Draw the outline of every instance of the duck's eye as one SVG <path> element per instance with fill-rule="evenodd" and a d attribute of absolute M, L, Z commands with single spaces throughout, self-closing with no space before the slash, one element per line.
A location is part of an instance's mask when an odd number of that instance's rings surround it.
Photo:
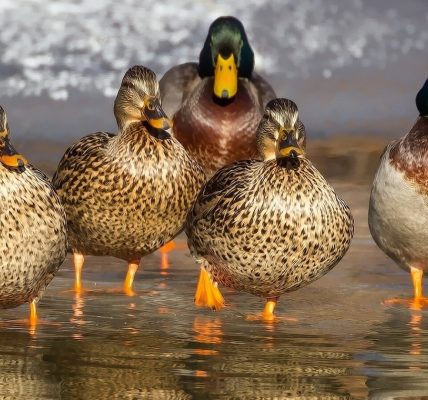
<path fill-rule="evenodd" d="M 154 104 L 150 101 L 148 101 L 146 106 L 148 110 L 153 111 L 154 109 Z"/>
<path fill-rule="evenodd" d="M 3 148 L 5 146 L 5 142 L 4 138 L 0 138 L 0 148 Z"/>

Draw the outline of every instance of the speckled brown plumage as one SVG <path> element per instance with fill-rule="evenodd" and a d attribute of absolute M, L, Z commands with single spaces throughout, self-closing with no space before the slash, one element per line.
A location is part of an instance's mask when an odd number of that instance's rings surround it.
<path fill-rule="evenodd" d="M 410 131 L 402 138 L 391 144 L 389 151 L 389 158 L 392 165 L 396 168 L 404 173 L 409 180 L 414 182 L 418 188 L 423 194 L 428 195 L 428 117 L 420 116 Z"/>
<path fill-rule="evenodd" d="M 22 172 L 10 169 L 0 164 L 0 284 L 0 308 L 10 308 L 39 299 L 47 285 L 49 284 L 65 258 L 67 249 L 66 226 L 65 214 L 59 198 L 53 189 L 50 182 L 40 171 L 28 164 Z"/>
<path fill-rule="evenodd" d="M 155 74 L 145 67 L 136 66 L 129 69 L 125 75 L 115 101 L 115 114 L 119 129 L 118 135 L 101 132 L 86 136 L 67 150 L 62 159 L 53 180 L 54 185 L 63 201 L 67 216 L 69 240 L 74 254 L 108 255 L 136 263 L 143 256 L 154 251 L 175 237 L 183 228 L 186 216 L 205 178 L 201 167 L 190 157 L 181 144 L 166 131 L 152 126 L 168 126 L 169 122 L 160 106 L 158 84 Z"/>
<path fill-rule="evenodd" d="M 285 292 L 295 290 L 321 277 L 336 265 L 349 248 L 353 233 L 353 218 L 347 205 L 338 196 L 308 159 L 303 156 L 278 158 L 262 150 L 263 161 L 253 160 L 239 161 L 218 171 L 207 183 L 199 195 L 187 220 L 186 229 L 190 249 L 197 259 L 211 273 L 213 280 L 233 288 L 268 298 L 277 297 Z M 286 132 L 284 136 L 295 135 L 295 143 L 303 142 L 296 108 L 292 110 L 291 103 L 281 98 L 268 104 L 264 119 L 258 129 L 258 136 L 271 136 L 277 147 L 279 142 L 274 132 Z"/>
<path fill-rule="evenodd" d="M 87 136 L 68 149 L 60 163 L 53 181 L 63 201 L 67 216 L 70 242 L 74 251 L 84 254 L 108 255 L 127 260 L 139 258 L 155 250 L 173 238 L 182 230 L 186 215 L 204 180 L 203 171 L 189 156 L 179 142 L 164 131 L 155 130 L 141 121 L 131 125 L 118 136 L 107 133 L 98 133 Z"/>
<path fill-rule="evenodd" d="M 281 166 L 275 159 L 266 162 L 251 160 L 238 162 L 217 172 L 207 184 L 199 196 L 189 217 L 186 230 L 191 250 L 204 262 L 216 281 L 230 287 L 264 297 L 277 297 L 285 292 L 295 290 L 321 277 L 337 264 L 349 247 L 353 232 L 353 224 L 350 210 L 307 159 L 302 159 L 296 170 Z"/>

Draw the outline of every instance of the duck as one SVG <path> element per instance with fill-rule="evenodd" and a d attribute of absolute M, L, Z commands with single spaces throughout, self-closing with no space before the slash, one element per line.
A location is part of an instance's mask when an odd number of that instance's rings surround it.
<path fill-rule="evenodd" d="M 218 284 L 267 299 L 260 318 L 267 321 L 275 320 L 274 311 L 279 297 L 284 293 L 296 290 L 316 280 L 331 270 L 342 258 L 348 250 L 353 236 L 354 224 L 350 208 L 336 193 L 306 156 L 306 130 L 299 118 L 297 105 L 291 100 L 279 98 L 268 103 L 256 132 L 259 155 L 258 159 L 241 160 L 219 169 L 202 188 L 187 219 L 186 230 L 190 251 L 201 267 L 195 295 L 195 305 L 219 310 L 225 305 Z"/>
<path fill-rule="evenodd" d="M 368 218 L 370 232 L 377 246 L 401 268 L 410 274 L 413 285 L 413 297 L 409 299 L 388 299 L 385 303 L 406 303 L 413 307 L 420 307 L 428 304 L 428 299 L 423 296 L 423 274 L 428 271 L 428 233 L 426 229 L 428 221 L 428 78 L 416 97 L 416 105 L 419 115 L 410 131 L 399 139 L 393 141 L 387 145 L 381 157 L 372 185 L 369 203 Z"/>
<path fill-rule="evenodd" d="M 67 217 L 68 234 L 75 268 L 75 293 L 82 292 L 81 274 L 86 255 L 117 257 L 129 263 L 123 289 L 126 294 L 133 295 L 133 281 L 142 257 L 153 252 L 171 240 L 183 230 L 188 211 L 205 179 L 203 170 L 184 148 L 168 131 L 171 126 L 171 121 L 162 109 L 157 78 L 153 71 L 141 65 L 137 65 L 130 68 L 125 74 L 114 103 L 114 113 L 118 127 L 118 133 L 100 132 L 89 134 L 68 148 L 61 160 L 53 178 L 53 184 L 63 202 Z"/>
<path fill-rule="evenodd" d="M 26 158 L 17 152 L 11 143 L 9 126 L 6 112 L 0 105 L 0 227 L 0 308 L 4 309 L 16 307 L 26 303 L 30 304 L 29 324 L 34 327 L 38 322 L 37 309 L 37 304 L 66 257 L 67 251 L 66 219 L 64 208 L 49 179 L 39 170 L 28 162 Z"/>
<path fill-rule="evenodd" d="M 255 132 L 263 113 L 264 107 L 268 101 L 276 97 L 275 92 L 267 81 L 254 71 L 254 53 L 249 43 L 243 24 L 235 16 L 218 17 L 211 25 L 199 57 L 199 62 L 189 62 L 175 66 L 166 72 L 160 81 L 160 87 L 162 102 L 168 115 L 173 115 L 173 134 L 200 164 L 208 175 L 220 168 L 237 160 L 250 158 L 257 155 Z"/>

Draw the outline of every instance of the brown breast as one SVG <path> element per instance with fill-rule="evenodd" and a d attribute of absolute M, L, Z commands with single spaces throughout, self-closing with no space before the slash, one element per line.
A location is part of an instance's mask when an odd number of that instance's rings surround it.
<path fill-rule="evenodd" d="M 257 155 L 255 131 L 262 115 L 262 110 L 258 99 L 251 89 L 251 83 L 246 80 L 240 79 L 238 85 L 238 92 L 234 99 L 227 104 L 221 104 L 213 98 L 213 78 L 205 78 L 194 90 L 185 101 L 182 107 L 174 116 L 174 134 L 187 150 L 192 154 L 208 173 L 212 172 L 223 166 L 238 160 L 252 158 Z"/>
<path fill-rule="evenodd" d="M 420 117 L 407 135 L 395 143 L 390 150 L 389 157 L 392 165 L 406 175 L 407 179 L 414 181 L 418 185 L 420 190 L 425 194 L 428 194 L 428 118 L 424 117 Z"/>

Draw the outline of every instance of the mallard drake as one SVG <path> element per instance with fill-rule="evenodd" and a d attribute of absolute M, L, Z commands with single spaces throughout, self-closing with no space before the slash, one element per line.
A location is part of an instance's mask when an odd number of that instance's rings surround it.
<path fill-rule="evenodd" d="M 202 169 L 188 154 L 181 144 L 166 131 L 171 125 L 160 104 L 158 81 L 154 72 L 142 66 L 134 66 L 126 72 L 114 103 L 114 112 L 118 126 L 118 134 L 99 132 L 84 137 L 68 149 L 59 164 L 53 182 L 64 204 L 67 216 L 68 233 L 76 271 L 76 291 L 81 291 L 81 271 L 85 255 L 112 256 L 128 261 L 128 270 L 124 286 L 126 293 L 131 294 L 134 276 L 142 257 L 156 250 L 176 236 L 183 228 L 187 213 L 205 179 Z"/>
<path fill-rule="evenodd" d="M 47 177 L 33 166 L 13 148 L 10 142 L 9 127 L 4 109 L 0 107 L 0 227 L 0 308 L 11 308 L 26 303 L 30 303 L 30 324 L 34 326 L 37 321 L 36 304 L 66 257 L 67 249 L 66 224 L 65 213 L 60 201 Z"/>
<path fill-rule="evenodd" d="M 165 73 L 160 82 L 160 89 L 163 104 L 168 115 L 173 115 L 173 134 L 205 169 L 208 174 L 223 166 L 237 160 L 249 158 L 257 154 L 255 132 L 267 102 L 276 97 L 272 88 L 263 78 L 254 71 L 254 53 L 250 46 L 242 23 L 234 17 L 221 17 L 212 22 L 199 58 L 199 63 L 187 63 L 174 67 Z"/>
<path fill-rule="evenodd" d="M 422 277 L 424 272 L 428 271 L 428 233 L 427 229 L 428 221 L 428 79 L 417 95 L 416 100 L 417 108 L 420 114 L 410 132 L 400 139 L 394 141 L 387 146 L 382 156 L 373 182 L 370 199 L 368 217 L 370 231 L 377 245 L 403 269 L 411 273 L 414 289 L 414 297 L 410 302 L 416 304 L 428 303 L 428 299 L 423 298 L 422 291 Z"/>
<path fill-rule="evenodd" d="M 276 99 L 268 103 L 257 131 L 257 144 L 262 160 L 245 160 L 236 162 L 217 171 L 202 189 L 187 220 L 186 231 L 191 252 L 202 266 L 195 297 L 196 305 L 220 309 L 224 302 L 216 283 L 268 299 L 262 317 L 271 320 L 278 297 L 284 293 L 298 289 L 321 277 L 335 266 L 348 250 L 353 234 L 353 218 L 349 208 L 312 164 L 305 156 L 305 129 L 299 118 L 296 103 L 286 99 Z"/>

